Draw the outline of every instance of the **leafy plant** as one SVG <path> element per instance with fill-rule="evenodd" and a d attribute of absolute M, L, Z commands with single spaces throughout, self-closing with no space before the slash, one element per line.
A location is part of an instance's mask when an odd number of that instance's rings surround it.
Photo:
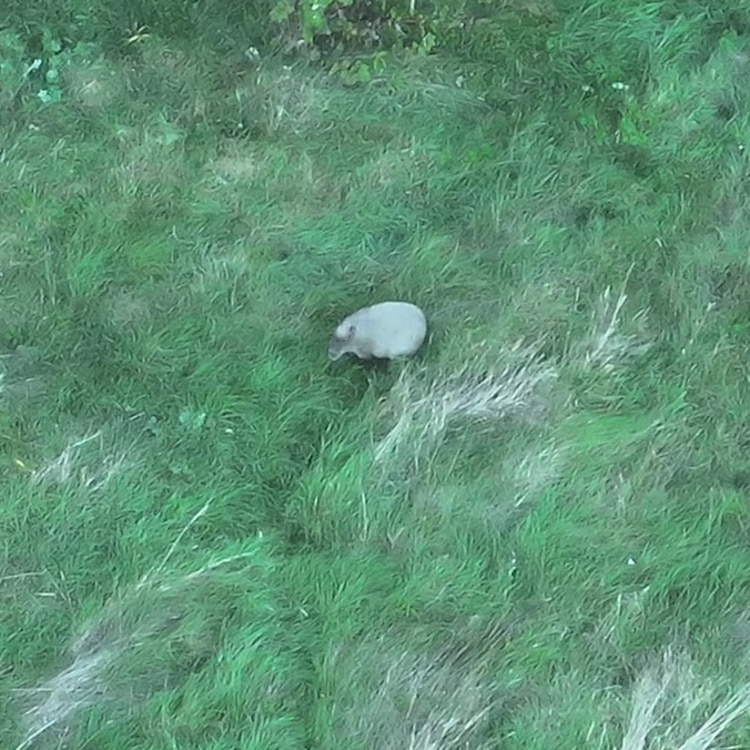
<path fill-rule="evenodd" d="M 90 59 L 94 51 L 94 45 L 87 43 L 78 43 L 66 44 L 47 28 L 43 33 L 36 54 L 31 51 L 18 34 L 8 31 L 0 33 L 0 99 L 4 105 L 9 105 L 25 93 L 30 94 L 44 104 L 53 104 L 63 100 L 63 77 L 67 69 Z"/>
<path fill-rule="evenodd" d="M 387 0 L 377 3 L 356 0 L 280 0 L 271 12 L 271 20 L 277 24 L 285 24 L 289 29 L 299 33 L 305 45 L 312 46 L 320 55 L 379 49 L 411 49 L 429 53 L 437 42 L 436 32 L 444 16 L 439 4 L 431 5 L 425 12 L 417 12 L 414 0 Z"/>
<path fill-rule="evenodd" d="M 26 50 L 18 35 L 9 31 L 2 31 L 0 35 L 0 102 L 6 107 L 17 97 L 29 75 L 34 69 L 34 65 L 29 63 L 26 57 Z"/>

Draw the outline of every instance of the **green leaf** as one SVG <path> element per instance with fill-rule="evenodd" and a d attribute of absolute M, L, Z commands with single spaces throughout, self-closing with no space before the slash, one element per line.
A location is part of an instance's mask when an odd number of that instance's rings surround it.
<path fill-rule="evenodd" d="M 62 99 L 62 93 L 60 89 L 56 87 L 48 89 L 43 89 L 38 92 L 37 96 L 44 104 L 59 103 Z"/>
<path fill-rule="evenodd" d="M 360 82 L 365 83 L 369 82 L 371 79 L 371 72 L 369 66 L 363 62 L 359 62 L 357 70 L 357 77 Z"/>

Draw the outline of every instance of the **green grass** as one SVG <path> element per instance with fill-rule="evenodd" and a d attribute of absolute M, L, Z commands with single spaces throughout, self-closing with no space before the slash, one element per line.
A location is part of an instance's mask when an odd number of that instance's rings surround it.
<path fill-rule="evenodd" d="M 113 18 L 101 32 L 101 49 L 72 54 L 61 68 L 61 102 L 43 105 L 30 79 L 0 113 L 0 437 L 4 490 L 0 508 L 0 731 L 3 747 L 385 750 L 612 748 L 631 750 L 750 746 L 750 630 L 748 308 L 749 9 L 741 4 L 631 2 L 500 4 L 483 22 L 455 28 L 433 56 L 397 55 L 366 85 L 350 86 L 316 68 L 267 56 L 257 70 L 216 45 L 217 18 L 202 36 L 187 21 L 169 37 L 169 13 L 124 57 L 109 50 L 120 32 Z M 401 297 L 422 305 L 431 321 L 429 343 L 415 360 L 382 366 L 326 361 L 326 341 L 339 319 L 361 305 Z M 23 51 L 7 40 L 0 45 L 9 60 Z"/>

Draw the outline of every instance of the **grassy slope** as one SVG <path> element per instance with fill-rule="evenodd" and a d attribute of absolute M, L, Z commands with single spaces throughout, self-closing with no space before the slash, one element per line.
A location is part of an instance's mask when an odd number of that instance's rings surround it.
<path fill-rule="evenodd" d="M 623 1 L 535 19 L 514 12 L 453 42 L 459 55 L 391 63 L 386 77 L 351 89 L 312 71 L 265 62 L 258 73 L 200 47 L 151 37 L 132 61 L 77 62 L 66 71 L 63 103 L 16 115 L 0 135 L 0 215 L 4 492 L 0 513 L 0 734 L 13 746 L 46 725 L 71 748 L 427 748 L 679 747 L 729 695 L 748 684 L 748 458 L 747 155 L 750 127 L 743 12 L 671 16 L 668 7 Z M 383 369 L 325 360 L 325 339 L 340 315 L 371 300 L 405 296 L 426 307 L 433 337 L 419 361 Z M 722 737 L 729 746 L 750 744 L 750 724 L 740 719 Z"/>

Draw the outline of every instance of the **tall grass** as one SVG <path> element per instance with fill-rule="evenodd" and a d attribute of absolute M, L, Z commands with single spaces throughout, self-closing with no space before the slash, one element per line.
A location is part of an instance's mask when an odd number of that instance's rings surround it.
<path fill-rule="evenodd" d="M 748 11 L 743 6 L 599 1 L 586 3 L 502 3 L 483 19 L 455 28 L 433 56 L 393 55 L 369 83 L 353 87 L 316 67 L 264 55 L 257 66 L 218 42 L 219 13 L 204 27 L 187 17 L 173 32 L 161 16 L 121 56 L 121 28 L 106 14 L 94 18 L 88 46 L 61 65 L 60 102 L 42 104 L 32 76 L 6 106 L 0 137 L 0 432 L 4 491 L 0 509 L 0 731 L 4 747 L 411 749 L 744 747 L 750 743 L 748 484 L 747 292 Z M 338 319 L 355 308 L 392 297 L 421 304 L 430 318 L 430 340 L 415 360 L 378 366 L 325 359 L 326 341 Z M 10 22 L 34 24 L 35 13 L 12 5 Z"/>

